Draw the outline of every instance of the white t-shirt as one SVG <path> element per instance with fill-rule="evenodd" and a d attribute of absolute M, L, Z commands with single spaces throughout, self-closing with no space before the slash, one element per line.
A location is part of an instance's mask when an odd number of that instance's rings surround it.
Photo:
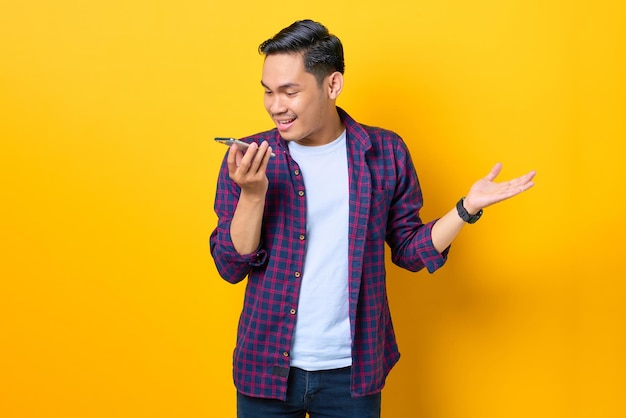
<path fill-rule="evenodd" d="M 322 146 L 304 146 L 289 141 L 290 155 L 298 163 L 305 184 L 307 208 L 307 247 L 297 314 L 294 342 L 291 352 L 291 365 L 310 371 L 339 368 L 351 365 L 351 342 L 348 306 L 348 238 L 349 216 L 349 188 L 346 143 L 345 130 L 337 140 Z"/>

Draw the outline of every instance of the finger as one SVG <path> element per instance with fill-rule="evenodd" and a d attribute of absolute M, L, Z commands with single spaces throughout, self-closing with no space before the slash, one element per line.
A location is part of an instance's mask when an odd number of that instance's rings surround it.
<path fill-rule="evenodd" d="M 243 157 L 243 154 L 241 152 L 237 152 L 236 155 L 236 165 L 238 168 L 241 164 L 241 161 Z"/>
<path fill-rule="evenodd" d="M 520 187 L 521 191 L 519 192 L 523 192 L 533 187 L 536 184 L 532 181 L 527 181 L 529 182 L 526 182 Z"/>
<path fill-rule="evenodd" d="M 485 176 L 486 180 L 487 180 L 491 182 L 492 181 L 497 177 L 500 172 L 502 168 L 502 165 L 499 161 L 498 164 L 497 162 L 486 177 Z"/>
<path fill-rule="evenodd" d="M 238 153 L 237 156 L 237 166 L 239 171 L 243 173 L 247 173 L 250 171 L 255 172 L 256 170 L 254 162 L 255 157 L 257 153 L 258 146 L 259 145 L 253 142 L 248 146 L 243 154 L 237 145 L 232 145 Z"/>
<path fill-rule="evenodd" d="M 530 182 L 535 177 L 536 173 L 536 171 L 534 170 L 532 170 L 523 177 L 527 178 L 525 179 Z"/>
<path fill-rule="evenodd" d="M 247 158 L 248 166 L 248 170 L 252 173 L 256 173 L 259 169 L 259 167 L 263 158 L 263 154 L 261 149 L 259 145 L 255 143 L 251 143 L 243 157 Z"/>
<path fill-rule="evenodd" d="M 242 154 L 239 149 L 236 145 L 232 145 L 229 150 L 227 157 L 227 164 L 229 171 L 231 175 L 235 172 L 240 165 Z"/>
<path fill-rule="evenodd" d="M 510 188 L 514 194 L 519 194 L 524 192 L 533 187 L 535 183 L 532 180 L 534 173 L 529 173 L 511 182 Z"/>
<path fill-rule="evenodd" d="M 510 181 L 510 184 L 514 187 L 524 186 L 528 185 L 525 189 L 532 187 L 534 184 L 532 180 L 536 174 L 534 170 L 524 175 Z"/>
<path fill-rule="evenodd" d="M 263 156 L 263 158 L 260 169 L 261 168 L 264 171 L 266 171 L 267 167 L 271 157 L 272 151 L 271 145 L 270 147 L 268 143 L 268 146 Z"/>
<path fill-rule="evenodd" d="M 255 144 L 250 146 L 249 149 L 250 152 L 253 152 L 252 159 L 250 163 L 250 171 L 254 173 L 258 172 L 262 168 L 265 157 L 268 151 L 269 145 L 267 141 L 263 141 L 260 145 Z"/>

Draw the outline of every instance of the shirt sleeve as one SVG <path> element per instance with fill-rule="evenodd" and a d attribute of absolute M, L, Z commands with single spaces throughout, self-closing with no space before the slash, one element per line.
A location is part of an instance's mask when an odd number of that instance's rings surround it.
<path fill-rule="evenodd" d="M 450 247 L 440 254 L 434 246 L 431 235 L 433 226 L 438 219 L 425 223 L 420 219 L 420 211 L 423 205 L 423 197 L 416 171 L 409 152 L 403 141 L 399 141 L 395 150 L 397 182 L 390 208 L 388 222 L 388 231 L 386 239 L 391 249 L 391 258 L 396 265 L 411 271 L 417 271 L 425 267 L 430 274 L 445 264 Z"/>

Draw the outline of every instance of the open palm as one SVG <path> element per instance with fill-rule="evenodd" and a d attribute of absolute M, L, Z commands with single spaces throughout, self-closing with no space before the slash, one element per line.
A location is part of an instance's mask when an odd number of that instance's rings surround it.
<path fill-rule="evenodd" d="M 475 213 L 484 208 L 517 195 L 531 188 L 534 184 L 533 179 L 536 173 L 534 170 L 527 173 L 517 178 L 504 182 L 498 183 L 494 181 L 499 174 L 502 168 L 502 163 L 497 163 L 491 170 L 487 176 L 475 182 L 471 187 L 469 192 L 464 201 L 464 205 L 469 213 Z"/>

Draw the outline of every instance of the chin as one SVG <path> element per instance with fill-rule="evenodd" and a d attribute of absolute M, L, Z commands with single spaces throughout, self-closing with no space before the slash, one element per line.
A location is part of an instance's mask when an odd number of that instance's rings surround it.
<path fill-rule="evenodd" d="M 287 132 L 279 132 L 283 140 L 284 139 L 286 141 L 298 141 L 303 138 L 295 134 Z"/>

